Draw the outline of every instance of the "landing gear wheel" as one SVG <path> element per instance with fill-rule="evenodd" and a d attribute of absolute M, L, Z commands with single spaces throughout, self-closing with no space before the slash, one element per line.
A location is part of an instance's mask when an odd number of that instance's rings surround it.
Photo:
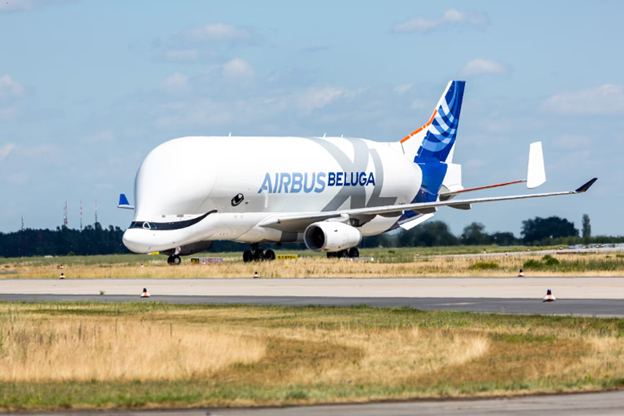
<path fill-rule="evenodd" d="M 171 259 L 171 264 L 174 265 L 180 265 L 181 263 L 181 258 L 177 255 L 175 255 L 170 257 Z"/>
<path fill-rule="evenodd" d="M 353 247 L 348 250 L 348 256 L 352 258 L 358 258 L 359 256 L 359 250 L 355 247 Z"/>
<path fill-rule="evenodd" d="M 247 250 L 243 252 L 243 261 L 246 263 L 250 262 L 254 260 L 254 257 L 251 251 Z"/>
<path fill-rule="evenodd" d="M 262 250 L 256 250 L 253 255 L 254 262 L 255 261 L 264 261 L 265 257 L 265 256 Z"/>
<path fill-rule="evenodd" d="M 337 253 L 331 252 L 327 252 L 327 258 L 330 259 L 337 257 L 334 255 Z"/>
<path fill-rule="evenodd" d="M 276 256 L 273 250 L 267 250 L 264 254 L 264 259 L 268 261 L 272 261 L 276 259 Z"/>
<path fill-rule="evenodd" d="M 172 263 L 172 257 L 174 256 L 169 256 L 167 259 L 167 264 L 171 265 Z"/>

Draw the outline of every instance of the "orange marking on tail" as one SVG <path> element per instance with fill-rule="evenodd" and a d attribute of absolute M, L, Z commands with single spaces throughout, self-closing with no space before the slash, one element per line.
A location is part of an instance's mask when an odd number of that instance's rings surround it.
<path fill-rule="evenodd" d="M 433 121 L 437 113 L 437 108 L 433 113 L 430 119 L 427 123 L 416 130 L 401 140 L 400 142 L 403 143 L 409 139 L 413 136 L 421 131 L 430 125 Z"/>

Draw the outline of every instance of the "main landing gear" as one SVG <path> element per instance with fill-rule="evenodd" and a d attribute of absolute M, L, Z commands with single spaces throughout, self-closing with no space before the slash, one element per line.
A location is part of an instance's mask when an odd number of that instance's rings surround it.
<path fill-rule="evenodd" d="M 263 261 L 271 261 L 275 260 L 276 256 L 273 250 L 267 250 L 263 252 L 257 244 L 251 244 L 252 251 L 248 250 L 243 252 L 243 260 L 245 263 L 254 261 L 258 262 Z"/>
<path fill-rule="evenodd" d="M 327 253 L 327 257 L 328 259 L 333 258 L 355 258 L 359 257 L 359 251 L 356 247 L 352 247 L 352 248 L 346 250 L 342 250 L 337 252 L 329 252 Z"/>
<path fill-rule="evenodd" d="M 171 265 L 180 265 L 181 263 L 181 259 L 179 255 L 171 255 L 173 256 L 169 256 L 167 260 L 167 263 Z"/>

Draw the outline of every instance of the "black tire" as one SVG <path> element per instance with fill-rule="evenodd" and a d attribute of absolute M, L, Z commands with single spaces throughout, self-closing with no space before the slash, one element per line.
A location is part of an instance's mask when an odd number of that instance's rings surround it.
<path fill-rule="evenodd" d="M 330 259 L 332 259 L 336 257 L 336 253 L 334 252 L 328 252 L 327 254 L 327 258 Z"/>
<path fill-rule="evenodd" d="M 275 255 L 274 251 L 269 249 L 264 254 L 264 256 L 265 260 L 270 261 L 272 261 L 276 259 L 276 255 Z"/>
<path fill-rule="evenodd" d="M 348 250 L 348 256 L 351 258 L 358 258 L 359 256 L 359 250 L 356 248 L 358 247 L 353 247 Z"/>
<path fill-rule="evenodd" d="M 253 257 L 254 261 L 264 261 L 265 257 L 263 251 L 261 250 L 257 250 L 253 253 Z"/>
<path fill-rule="evenodd" d="M 243 261 L 246 263 L 250 262 L 254 260 L 254 257 L 252 252 L 248 250 L 245 250 L 243 254 Z"/>
<path fill-rule="evenodd" d="M 337 257 L 342 258 L 348 258 L 349 256 L 348 251 L 346 250 L 342 250 L 336 253 L 336 255 Z"/>
<path fill-rule="evenodd" d="M 172 257 L 174 256 L 169 256 L 167 259 L 167 264 L 171 265 L 172 263 Z"/>
<path fill-rule="evenodd" d="M 173 255 L 175 256 L 172 256 L 172 264 L 175 265 L 179 265 L 181 264 L 181 260 L 180 256 L 176 255 Z"/>

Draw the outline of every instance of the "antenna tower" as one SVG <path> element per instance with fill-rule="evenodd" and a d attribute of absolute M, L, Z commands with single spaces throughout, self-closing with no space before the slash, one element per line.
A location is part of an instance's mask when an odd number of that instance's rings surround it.
<path fill-rule="evenodd" d="M 64 226 L 68 226 L 67 209 L 67 201 L 65 201 L 64 208 Z"/>
<path fill-rule="evenodd" d="M 21 218 L 21 231 L 24 231 L 25 229 L 24 223 L 24 219 L 22 215 Z"/>

